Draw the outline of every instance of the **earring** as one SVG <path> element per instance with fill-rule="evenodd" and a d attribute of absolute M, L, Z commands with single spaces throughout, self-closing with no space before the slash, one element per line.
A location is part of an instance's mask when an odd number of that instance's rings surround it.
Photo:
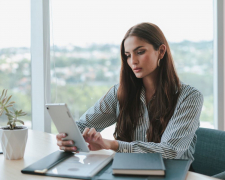
<path fill-rule="evenodd" d="M 158 61 L 158 68 L 160 65 L 160 58 Z"/>

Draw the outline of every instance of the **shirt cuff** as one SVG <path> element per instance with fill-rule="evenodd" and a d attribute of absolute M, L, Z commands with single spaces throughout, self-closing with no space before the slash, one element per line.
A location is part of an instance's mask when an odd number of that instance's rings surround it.
<path fill-rule="evenodd" d="M 132 144 L 128 142 L 121 141 L 117 140 L 117 141 L 119 145 L 118 151 L 116 152 L 125 153 L 132 153 Z"/>

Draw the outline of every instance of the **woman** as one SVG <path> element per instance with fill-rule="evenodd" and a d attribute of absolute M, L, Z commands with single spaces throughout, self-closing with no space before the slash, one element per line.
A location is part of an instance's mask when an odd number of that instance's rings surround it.
<path fill-rule="evenodd" d="M 89 143 L 90 150 L 111 149 L 118 152 L 131 153 L 161 153 L 163 158 L 176 159 L 187 159 L 194 160 L 193 156 L 195 145 L 197 138 L 195 133 L 199 126 L 199 119 L 203 102 L 203 97 L 201 93 L 193 87 L 181 83 L 177 75 L 168 43 L 161 30 L 155 25 L 151 23 L 141 23 L 130 28 L 126 34 L 121 44 L 121 56 L 122 62 L 120 78 L 120 83 L 112 87 L 106 95 L 102 98 L 81 117 L 77 124 L 83 134 L 84 139 Z M 76 147 L 66 147 L 74 143 L 71 141 L 62 141 L 66 134 L 57 134 L 57 143 L 60 149 L 67 151 L 76 151 Z M 116 122 L 116 126 L 114 134 L 115 140 L 103 139 L 99 132 Z"/>

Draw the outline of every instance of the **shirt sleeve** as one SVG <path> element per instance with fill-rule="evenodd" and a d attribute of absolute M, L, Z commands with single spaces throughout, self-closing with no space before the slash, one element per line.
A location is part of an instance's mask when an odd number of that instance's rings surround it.
<path fill-rule="evenodd" d="M 119 145 L 118 152 L 139 153 L 161 153 L 163 158 L 174 159 L 179 159 L 189 147 L 194 137 L 195 133 L 199 126 L 199 119 L 203 103 L 203 95 L 198 91 L 194 91 L 187 96 L 181 103 L 171 118 L 161 138 L 161 143 L 147 142 L 138 141 L 128 142 L 118 141 Z"/>
<path fill-rule="evenodd" d="M 100 132 L 105 128 L 115 123 L 116 121 L 116 116 L 117 96 L 117 85 L 115 85 L 102 97 L 90 108 L 84 113 L 76 123 L 81 132 L 82 133 L 86 127 L 91 128 L 93 127 L 97 130 L 96 131 Z"/>

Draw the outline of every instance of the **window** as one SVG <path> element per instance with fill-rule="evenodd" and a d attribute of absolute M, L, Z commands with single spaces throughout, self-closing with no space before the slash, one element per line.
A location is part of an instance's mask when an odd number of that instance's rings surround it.
<path fill-rule="evenodd" d="M 1 29 L 0 38 L 0 92 L 4 89 L 8 89 L 8 95 L 13 95 L 11 99 L 16 102 L 14 108 L 19 110 L 21 109 L 28 114 L 21 118 L 25 123 L 28 128 L 31 128 L 31 89 L 30 60 L 31 62 L 30 53 L 30 1 L 26 0 L 20 1 L 9 0 L 5 1 L 1 1 L 0 4 L 0 31 Z M 6 126 L 8 120 L 4 115 L 0 117 L 0 126 Z"/>
<path fill-rule="evenodd" d="M 120 64 L 120 44 L 127 30 L 132 26 L 138 23 L 145 22 L 151 22 L 159 26 L 168 40 L 180 79 L 185 83 L 194 86 L 202 92 L 204 96 L 204 103 L 202 113 L 200 119 L 202 127 L 214 128 L 213 123 L 213 19 L 213 0 L 186 1 L 172 0 L 168 1 L 164 0 L 157 1 L 149 0 L 132 1 L 124 0 L 120 1 L 86 0 L 81 1 L 69 0 L 53 0 L 51 4 L 51 53 L 52 67 L 51 71 L 52 79 L 51 90 L 52 98 L 52 102 L 63 102 L 67 103 L 76 121 L 77 119 L 103 95 L 107 92 L 110 87 L 119 82 Z M 104 137 L 111 138 L 114 131 L 113 126 L 102 133 Z M 56 130 L 53 124 L 51 132 L 56 133 Z"/>

